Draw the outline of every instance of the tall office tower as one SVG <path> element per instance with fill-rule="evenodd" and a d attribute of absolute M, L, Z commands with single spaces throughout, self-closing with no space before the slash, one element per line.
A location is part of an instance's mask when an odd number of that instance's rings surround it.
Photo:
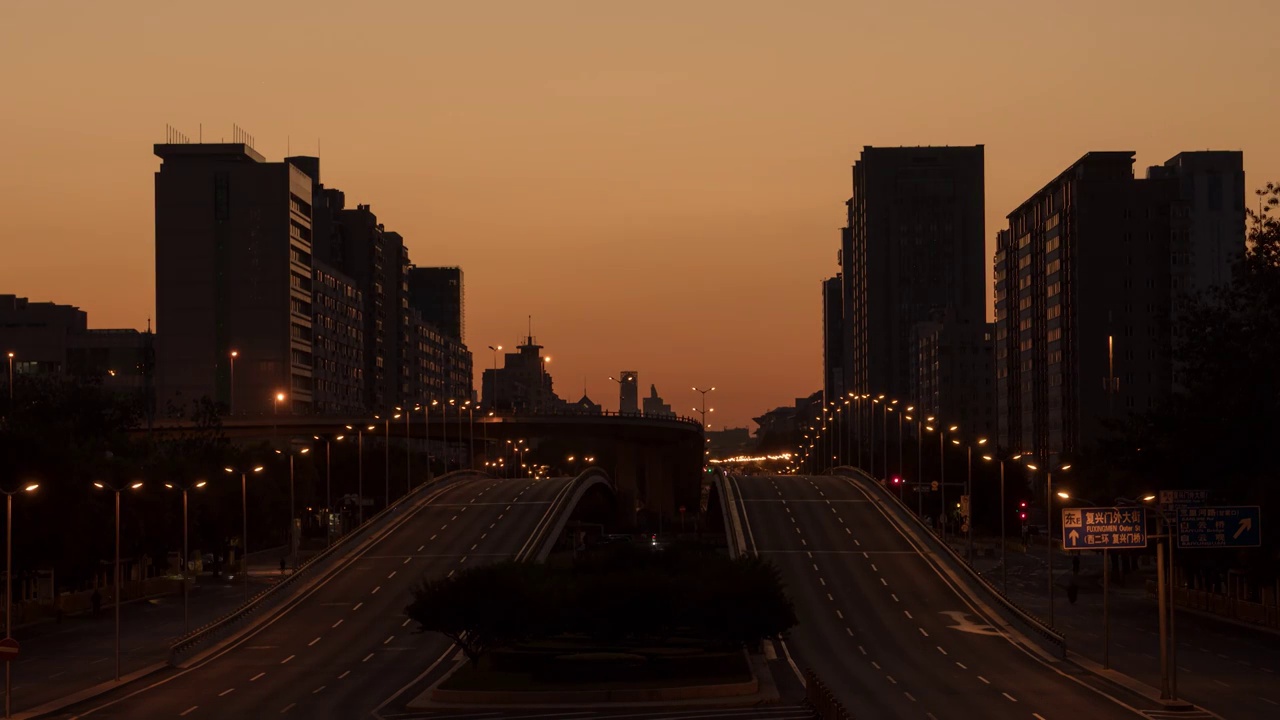
<path fill-rule="evenodd" d="M 844 353 L 845 329 L 843 319 L 843 280 L 841 275 L 822 281 L 824 394 L 828 401 L 843 397 L 846 391 L 844 379 Z"/>
<path fill-rule="evenodd" d="M 462 268 L 456 267 L 415 267 L 408 270 L 409 305 L 419 311 L 424 322 L 435 325 L 444 335 L 465 343 L 464 289 Z"/>
<path fill-rule="evenodd" d="M 157 333 L 156 366 L 159 413 L 190 410 L 191 403 L 205 396 L 240 414 L 300 413 L 312 410 L 312 178 L 290 161 L 270 163 L 247 143 L 204 144 L 168 143 L 153 146 L 162 163 L 155 176 L 156 307 Z"/>
<path fill-rule="evenodd" d="M 853 194 L 847 204 L 848 224 L 842 235 L 841 267 L 845 285 L 843 315 L 847 339 L 844 373 L 847 391 L 882 394 L 911 401 L 912 338 L 917 323 L 928 322 L 942 313 L 952 322 L 981 326 L 985 319 L 984 147 L 865 147 L 853 170 Z"/>
<path fill-rule="evenodd" d="M 637 414 L 640 410 L 638 391 L 638 374 L 634 371 L 622 371 L 617 377 L 619 384 L 619 412 L 623 414 Z"/>

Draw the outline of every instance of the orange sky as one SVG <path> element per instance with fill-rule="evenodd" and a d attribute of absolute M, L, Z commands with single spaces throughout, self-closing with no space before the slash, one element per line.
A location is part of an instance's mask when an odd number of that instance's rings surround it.
<path fill-rule="evenodd" d="M 1280 94 L 1274 87 L 1276 20 L 1271 0 L 979 1 L 740 0 L 432 2 L 69 2 L 8 0 L 0 6 L 0 214 L 4 230 L 0 291 L 82 306 L 94 327 L 143 327 L 154 309 L 152 143 L 162 141 L 165 123 L 216 141 L 240 123 L 270 159 L 313 152 L 320 137 L 324 182 L 346 191 L 348 203 L 370 203 L 386 226 L 404 234 L 417 265 L 463 265 L 467 283 L 467 337 L 480 368 L 491 365 L 487 344 L 514 345 L 531 313 L 561 394 L 577 397 L 585 375 L 592 398 L 616 408 L 610 373 L 636 369 L 645 393 L 652 382 L 677 411 L 688 411 L 698 398 L 689 386 L 715 384 L 713 424 L 750 425 L 749 417 L 821 386 L 819 280 L 833 274 L 852 162 L 863 145 L 986 144 L 988 238 L 993 237 L 1005 214 L 1087 150 L 1137 150 L 1140 168 L 1189 149 L 1242 149 L 1249 189 L 1280 178 Z"/>

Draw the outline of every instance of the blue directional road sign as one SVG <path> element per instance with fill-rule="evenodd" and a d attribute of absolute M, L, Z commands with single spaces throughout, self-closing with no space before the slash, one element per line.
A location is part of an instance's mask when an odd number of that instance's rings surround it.
<path fill-rule="evenodd" d="M 1104 507 L 1100 508 L 1063 508 L 1062 513 L 1062 545 L 1065 550 L 1091 550 L 1133 548 L 1145 548 L 1148 543 L 1146 532 L 1146 513 L 1143 507 Z"/>
<path fill-rule="evenodd" d="M 1260 506 L 1211 506 L 1181 508 L 1178 513 L 1178 543 L 1180 548 L 1225 548 L 1258 547 L 1261 543 Z"/>

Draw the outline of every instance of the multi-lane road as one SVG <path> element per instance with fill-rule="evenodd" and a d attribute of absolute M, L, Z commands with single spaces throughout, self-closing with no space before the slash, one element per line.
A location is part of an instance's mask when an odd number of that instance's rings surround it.
<path fill-rule="evenodd" d="M 846 477 L 734 476 L 729 479 L 743 513 L 747 550 L 773 560 L 780 570 L 800 620 L 781 649 L 799 668 L 812 667 L 856 717 L 893 718 L 1020 718 L 1026 720 L 1141 717 L 1136 698 L 1093 688 L 1088 678 L 1021 645 L 997 627 L 933 565 L 861 489 Z"/>
<path fill-rule="evenodd" d="M 58 717 L 223 719 L 282 717 L 348 719 L 370 717 L 379 706 L 410 685 L 429 664 L 450 650 L 448 641 L 436 634 L 416 634 L 414 624 L 402 613 L 414 584 L 425 576 L 442 577 L 468 565 L 513 557 L 523 549 L 560 492 L 570 486 L 570 479 L 468 479 L 447 486 L 425 501 L 403 522 L 287 612 L 243 640 L 189 670 L 171 670 L 62 712 Z"/>

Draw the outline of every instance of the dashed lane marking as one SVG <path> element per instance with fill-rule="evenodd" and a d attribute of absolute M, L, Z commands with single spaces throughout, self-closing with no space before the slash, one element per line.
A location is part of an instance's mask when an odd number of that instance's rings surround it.
<path fill-rule="evenodd" d="M 180 718 L 181 717 L 185 716 L 192 712 L 198 708 L 198 706 L 193 705 L 179 714 Z"/>
<path fill-rule="evenodd" d="M 349 675 L 351 671 L 347 670 L 338 676 L 339 680 L 343 679 Z"/>
<path fill-rule="evenodd" d="M 380 590 L 380 586 L 376 586 L 372 591 L 371 594 L 375 594 Z"/>
<path fill-rule="evenodd" d="M 321 640 L 321 637 L 317 637 L 308 643 L 308 647 L 314 646 L 316 644 Z"/>
<path fill-rule="evenodd" d="M 265 676 L 266 672 L 259 672 L 258 674 L 251 678 L 250 678 L 249 682 L 253 682 L 259 679 L 264 676 Z"/>
<path fill-rule="evenodd" d="M 1016 698 L 1013 697 L 1013 696 L 1006 692 L 1002 692 L 1002 695 L 1012 702 L 1017 702 Z"/>
<path fill-rule="evenodd" d="M 290 661 L 295 657 L 297 656 L 294 655 L 290 655 L 282 661 L 281 662 L 280 664 L 286 664 Z"/>
<path fill-rule="evenodd" d="M 363 604 L 363 602 L 358 602 L 352 609 L 352 611 L 358 610 Z"/>
<path fill-rule="evenodd" d="M 312 691 L 312 694 L 317 694 L 323 691 L 327 686 L 326 685 L 322 685 Z"/>
<path fill-rule="evenodd" d="M 335 629 L 340 626 L 343 622 L 343 619 L 338 619 L 331 627 L 331 629 Z"/>
<path fill-rule="evenodd" d="M 290 710 L 296 706 L 296 703 L 291 703 L 286 706 L 281 710 L 280 714 L 287 714 Z"/>
<path fill-rule="evenodd" d="M 977 678 L 985 684 L 990 684 L 990 681 L 989 681 L 982 676 L 978 675 Z"/>
<path fill-rule="evenodd" d="M 364 657 L 361 662 L 366 662 L 374 656 L 374 653 L 371 652 Z"/>
<path fill-rule="evenodd" d="M 233 692 L 234 692 L 235 688 L 233 687 L 229 688 L 218 694 L 218 697 L 223 697 Z"/>

